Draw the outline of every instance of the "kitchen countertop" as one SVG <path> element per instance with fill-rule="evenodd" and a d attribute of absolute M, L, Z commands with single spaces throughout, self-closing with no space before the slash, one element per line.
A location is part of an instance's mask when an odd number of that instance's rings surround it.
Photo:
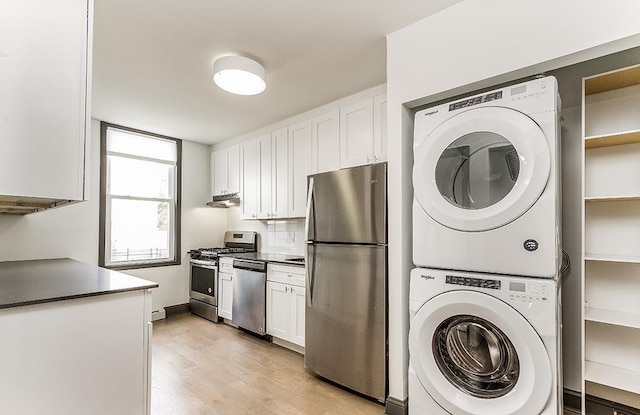
<path fill-rule="evenodd" d="M 269 262 L 283 263 L 288 265 L 299 266 L 303 266 L 305 265 L 303 256 L 299 256 L 282 254 L 278 254 L 255 252 L 249 252 L 251 253 L 229 254 L 221 255 L 224 256 L 231 257 L 239 259 L 248 259 Z"/>
<path fill-rule="evenodd" d="M 0 309 L 86 297 L 122 292 L 148 289 L 158 287 L 157 283 L 149 281 L 118 272 L 66 258 L 58 259 L 32 260 L 0 262 Z"/>

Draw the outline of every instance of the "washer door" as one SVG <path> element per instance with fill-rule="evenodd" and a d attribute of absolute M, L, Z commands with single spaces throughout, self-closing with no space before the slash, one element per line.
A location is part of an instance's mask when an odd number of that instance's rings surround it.
<path fill-rule="evenodd" d="M 551 364 L 542 340 L 527 320 L 511 306 L 489 295 L 472 291 L 451 291 L 439 295 L 426 302 L 417 312 L 411 324 L 409 343 L 411 364 L 423 387 L 441 407 L 450 413 L 463 415 L 498 415 L 507 414 L 538 415 L 544 408 L 551 395 L 553 382 Z"/>
<path fill-rule="evenodd" d="M 533 205 L 543 192 L 550 174 L 551 158 L 547 139 L 538 124 L 522 113 L 515 110 L 501 107 L 483 107 L 465 111 L 450 118 L 438 126 L 422 142 L 417 150 L 413 172 L 414 194 L 422 209 L 433 219 L 444 226 L 461 231 L 485 231 L 508 224 L 522 215 Z"/>

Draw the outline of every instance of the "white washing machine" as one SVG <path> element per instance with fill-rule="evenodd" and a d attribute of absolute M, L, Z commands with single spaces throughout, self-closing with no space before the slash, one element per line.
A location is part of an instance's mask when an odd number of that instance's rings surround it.
<path fill-rule="evenodd" d="M 414 148 L 413 259 L 416 266 L 552 278 L 557 275 L 561 262 L 560 229 L 560 149 L 559 131 L 560 101 L 555 77 L 545 77 L 429 108 L 416 113 L 414 128 Z"/>
<path fill-rule="evenodd" d="M 409 338 L 410 361 L 408 378 L 409 386 L 409 415 L 562 415 L 561 334 L 560 293 L 555 279 L 526 278 L 477 273 L 417 268 L 411 272 L 410 295 L 411 324 Z"/>

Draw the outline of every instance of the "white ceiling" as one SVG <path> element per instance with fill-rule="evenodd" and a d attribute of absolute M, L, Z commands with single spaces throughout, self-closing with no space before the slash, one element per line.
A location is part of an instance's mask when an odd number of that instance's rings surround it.
<path fill-rule="evenodd" d="M 96 119 L 206 144 L 211 144 L 241 135 L 346 96 L 386 82 L 386 35 L 454 4 L 460 0 L 209 0 L 95 0 L 94 23 L 92 115 Z M 214 59 L 225 54 L 238 54 L 255 58 L 265 66 L 267 73 L 267 90 L 258 96 L 235 96 L 219 89 L 212 83 L 212 67 Z"/>

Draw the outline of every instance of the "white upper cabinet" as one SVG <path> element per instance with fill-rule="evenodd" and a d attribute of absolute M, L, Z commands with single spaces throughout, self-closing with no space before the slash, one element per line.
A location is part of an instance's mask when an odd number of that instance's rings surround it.
<path fill-rule="evenodd" d="M 44 198 L 41 203 L 60 203 L 85 200 L 85 155 L 90 119 L 90 96 L 92 9 L 92 0 L 34 0 L 30 1 L 0 1 L 0 213 L 28 213 L 19 210 L 29 204 L 29 198 Z M 9 205 L 14 201 L 13 210 Z"/>
<path fill-rule="evenodd" d="M 257 138 L 257 147 L 259 161 L 258 174 L 258 179 L 256 207 L 256 211 L 258 219 L 267 219 L 273 217 L 272 206 L 272 141 L 271 134 L 266 134 Z"/>
<path fill-rule="evenodd" d="M 305 121 L 289 127 L 288 131 L 289 159 L 289 174 L 288 217 L 304 217 L 306 213 L 307 175 L 311 173 L 312 161 L 312 146 L 311 121 Z"/>
<path fill-rule="evenodd" d="M 344 168 L 386 161 L 388 157 L 387 109 L 387 94 L 383 94 L 340 109 L 340 168 Z"/>
<path fill-rule="evenodd" d="M 388 161 L 388 148 L 387 99 L 386 94 L 385 94 L 374 97 L 373 103 L 373 116 L 374 123 L 373 127 L 374 155 L 374 162 Z"/>
<path fill-rule="evenodd" d="M 372 163 L 374 154 L 373 137 L 373 99 L 368 99 L 340 109 L 340 168 L 350 167 Z"/>
<path fill-rule="evenodd" d="M 241 219 L 257 219 L 258 202 L 259 170 L 259 154 L 258 139 L 253 139 L 240 144 L 240 156 L 241 172 L 240 176 L 241 210 Z"/>
<path fill-rule="evenodd" d="M 272 218 L 284 218 L 288 216 L 289 169 L 289 158 L 288 131 L 286 127 L 272 132 L 272 186 L 271 188 Z"/>
<path fill-rule="evenodd" d="M 242 177 L 242 219 L 254 219 L 299 218 L 306 216 L 307 182 L 307 175 L 336 170 L 342 168 L 387 161 L 387 99 L 385 93 L 351 105 L 330 111 L 315 117 L 271 132 L 241 144 L 240 151 Z M 212 166 L 216 163 L 212 158 Z"/>
<path fill-rule="evenodd" d="M 236 193 L 240 191 L 239 175 L 240 171 L 239 164 L 239 145 L 234 145 L 227 148 L 217 151 L 211 153 L 211 191 L 213 196 L 222 195 L 232 193 Z"/>
<path fill-rule="evenodd" d="M 318 173 L 340 169 L 340 116 L 339 109 L 320 116 L 313 118 L 312 123 L 312 148 L 313 158 L 312 173 Z"/>

